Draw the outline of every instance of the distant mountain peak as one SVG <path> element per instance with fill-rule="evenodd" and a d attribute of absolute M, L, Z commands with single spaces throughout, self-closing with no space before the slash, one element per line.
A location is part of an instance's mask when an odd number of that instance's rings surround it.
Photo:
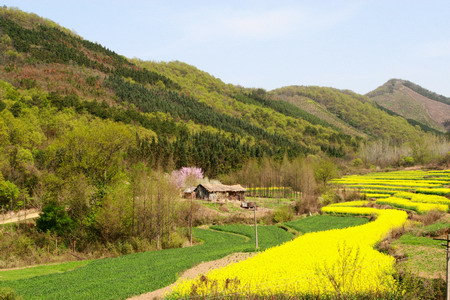
<path fill-rule="evenodd" d="M 376 89 L 365 95 L 369 97 L 379 105 L 383 109 L 387 110 L 389 113 L 399 115 L 407 119 L 410 123 L 418 125 L 424 129 L 436 130 L 442 132 L 450 131 L 450 98 L 441 95 L 424 88 L 410 81 L 401 79 L 391 79 Z"/>

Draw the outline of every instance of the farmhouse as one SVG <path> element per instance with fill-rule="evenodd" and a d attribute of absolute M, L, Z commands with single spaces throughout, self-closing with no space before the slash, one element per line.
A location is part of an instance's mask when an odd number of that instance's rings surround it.
<path fill-rule="evenodd" d="M 195 187 L 190 187 L 186 188 L 183 192 L 183 198 L 188 199 L 194 199 L 196 194 L 195 195 L 195 191 L 196 187 L 194 186 Z"/>
<path fill-rule="evenodd" d="M 245 193 L 246 189 L 239 184 L 235 185 L 212 184 L 203 184 L 199 184 L 195 190 L 196 198 L 199 199 L 204 199 L 212 201 L 225 200 L 225 199 L 230 200 L 239 200 L 241 201 L 245 199 Z"/>

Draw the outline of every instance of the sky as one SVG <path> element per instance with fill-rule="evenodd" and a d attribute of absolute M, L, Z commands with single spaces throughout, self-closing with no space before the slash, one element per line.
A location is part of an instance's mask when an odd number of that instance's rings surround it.
<path fill-rule="evenodd" d="M 25 11 L 38 14 L 74 31 L 86 39 L 97 42 L 121 55 L 155 61 L 182 61 L 195 66 L 228 83 L 269 90 L 288 85 L 308 85 L 329 86 L 341 89 L 349 89 L 359 93 L 367 93 L 393 77 L 409 80 L 433 91 L 450 97 L 450 0 L 373 0 L 361 1 L 351 0 L 317 1 L 263 0 L 190 1 L 116 0 L 0 0 L 1 5 L 17 7 Z"/>

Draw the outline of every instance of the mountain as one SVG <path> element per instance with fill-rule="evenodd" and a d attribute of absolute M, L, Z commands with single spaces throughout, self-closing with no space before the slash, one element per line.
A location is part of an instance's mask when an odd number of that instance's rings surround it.
<path fill-rule="evenodd" d="M 410 125 L 404 118 L 397 116 L 393 116 L 384 111 L 377 108 L 376 104 L 369 98 L 350 91 L 344 91 L 332 88 L 309 86 L 290 86 L 273 90 L 270 93 L 274 101 L 285 101 L 303 109 L 316 116 L 327 121 L 344 132 L 354 135 L 365 137 L 371 139 L 384 139 L 398 143 L 402 143 L 415 134 L 418 134 L 417 129 Z"/>
<path fill-rule="evenodd" d="M 374 102 L 389 113 L 402 116 L 407 119 L 411 124 L 418 125 L 425 130 L 432 130 L 442 132 L 446 132 L 450 131 L 450 98 L 437 94 L 426 89 L 407 80 L 395 79 L 391 79 L 384 84 L 373 91 L 367 94 Z"/>
<path fill-rule="evenodd" d="M 0 107 L 5 127 L 5 143 L 0 143 L 3 148 L 25 153 L 32 170 L 60 170 L 65 172 L 74 166 L 74 154 L 67 143 L 72 143 L 75 136 L 83 134 L 83 128 L 93 135 L 86 139 L 95 150 L 110 147 L 105 145 L 94 146 L 97 132 L 91 130 L 94 125 L 104 130 L 107 137 L 111 127 L 124 134 L 117 137 L 117 145 L 109 145 L 120 149 L 117 159 L 125 164 L 142 161 L 154 168 L 169 169 L 195 165 L 202 168 L 209 177 L 239 169 L 248 159 L 266 157 L 278 159 L 323 153 L 330 156 L 339 157 L 355 153 L 363 140 L 383 138 L 399 143 L 424 133 L 400 117 L 391 115 L 380 109 L 367 97 L 348 91 L 314 87 L 290 87 L 268 92 L 261 89 L 250 89 L 227 84 L 205 72 L 181 62 L 150 62 L 128 59 L 101 45 L 89 41 L 49 20 L 14 9 L 2 7 L 0 11 Z M 101 160 L 104 165 L 98 167 L 98 175 L 93 181 L 103 181 L 101 171 L 110 168 L 109 162 Z M 36 139 L 19 139 L 14 135 L 20 128 L 27 128 L 22 134 Z M 75 168 L 90 177 L 88 162 Z M 14 165 L 15 156 L 6 158 Z M 98 135 L 98 141 L 108 142 Z M 91 153 L 86 149 L 79 155 Z M 98 161 L 91 157 L 91 165 Z"/>

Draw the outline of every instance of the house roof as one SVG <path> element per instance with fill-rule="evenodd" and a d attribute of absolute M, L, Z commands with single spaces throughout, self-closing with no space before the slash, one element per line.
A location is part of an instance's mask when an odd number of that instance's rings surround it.
<path fill-rule="evenodd" d="M 193 191 L 197 188 L 195 186 L 193 187 L 189 187 L 184 190 L 183 193 L 190 193 L 195 192 Z"/>
<path fill-rule="evenodd" d="M 201 184 L 198 186 L 203 186 L 204 188 L 210 192 L 245 192 L 246 190 L 245 188 L 238 184 L 236 185 L 232 185 L 214 184 L 210 184 L 204 183 L 206 184 Z"/>

